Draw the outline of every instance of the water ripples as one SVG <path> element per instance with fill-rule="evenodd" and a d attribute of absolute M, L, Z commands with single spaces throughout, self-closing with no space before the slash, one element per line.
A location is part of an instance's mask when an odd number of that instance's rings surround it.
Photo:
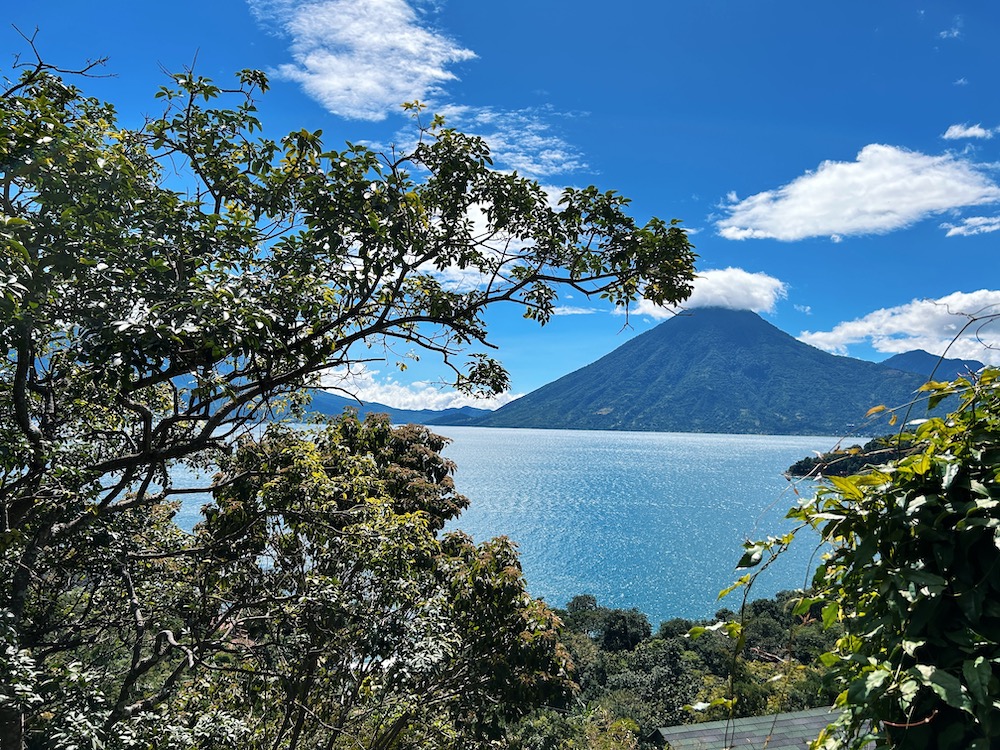
<path fill-rule="evenodd" d="M 503 534 L 517 542 L 530 592 L 560 607 L 576 594 L 590 593 L 606 606 L 637 607 L 654 622 L 672 617 L 708 617 L 722 607 L 739 608 L 738 594 L 719 602 L 716 594 L 734 580 L 743 541 L 791 529 L 783 514 L 796 501 L 783 472 L 790 464 L 815 450 L 828 450 L 837 440 L 827 437 L 721 435 L 534 430 L 441 427 L 436 430 L 455 440 L 444 452 L 459 466 L 455 478 L 458 490 L 471 498 L 470 508 L 448 528 L 460 528 L 479 540 Z M 798 541 L 789 555 L 765 574 L 755 587 L 754 596 L 770 596 L 782 589 L 800 587 L 809 576 L 809 560 L 814 551 L 815 536 Z"/>

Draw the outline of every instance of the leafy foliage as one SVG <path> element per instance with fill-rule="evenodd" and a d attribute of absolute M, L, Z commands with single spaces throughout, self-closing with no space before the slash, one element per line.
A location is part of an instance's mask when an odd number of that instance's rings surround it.
<path fill-rule="evenodd" d="M 548 613 L 525 596 L 513 551 L 502 540 L 482 546 L 437 532 L 465 501 L 442 491 L 447 477 L 430 436 L 406 435 L 397 447 L 374 426 L 327 435 L 314 445 L 281 431 L 233 447 L 271 413 L 296 413 L 323 373 L 373 357 L 397 360 L 395 348 L 431 350 L 452 369 L 457 386 L 474 394 L 502 390 L 508 377 L 488 351 L 484 312 L 498 302 L 512 302 L 540 324 L 550 319 L 560 287 L 624 304 L 641 294 L 657 302 L 677 302 L 689 294 L 694 254 L 678 222 L 635 224 L 621 195 L 590 188 L 564 191 L 555 208 L 537 183 L 493 170 L 486 143 L 433 122 L 418 127 L 413 151 L 383 154 L 357 144 L 327 151 L 319 133 L 303 129 L 276 140 L 262 137 L 253 97 L 268 87 L 263 73 L 242 70 L 232 90 L 184 72 L 158 93 L 164 112 L 135 130 L 119 126 L 113 105 L 88 97 L 38 57 L 0 92 L 0 433 L 0 672 L 7 678 L 0 701 L 0 747 L 131 746 L 156 735 L 159 746 L 299 745 L 326 731 L 334 748 L 351 727 L 385 747 L 419 743 L 415 730 L 481 737 L 492 717 L 472 717 L 464 700 L 489 695 L 501 713 L 516 699 L 535 701 L 563 680 Z M 170 521 L 179 497 L 205 488 L 173 486 L 171 469 L 180 462 L 211 475 L 225 464 L 216 502 L 193 540 Z M 422 678 L 439 687 L 439 698 L 408 708 Z M 249 725 L 226 709 L 238 696 L 250 710 Z M 446 283 L 446 272 L 462 272 L 472 281 L 459 289 Z M 423 639 L 435 646 L 419 665 L 414 645 Z M 514 666 L 520 658 L 542 660 L 532 673 Z M 439 667 L 455 677 L 434 682 Z"/>
<path fill-rule="evenodd" d="M 904 748 L 989 748 L 1000 742 L 1000 578 L 996 575 L 1000 560 L 1000 450 L 1000 399 L 997 370 L 984 369 L 975 380 L 961 378 L 951 383 L 931 382 L 923 387 L 932 406 L 949 397 L 960 403 L 946 418 L 931 418 L 899 438 L 915 451 L 865 474 L 830 478 L 812 500 L 791 511 L 790 516 L 819 529 L 830 550 L 814 575 L 815 594 L 802 599 L 799 610 L 820 608 L 823 621 L 844 629 L 836 647 L 821 657 L 840 693 L 836 704 L 844 710 L 841 719 L 814 745 L 818 748 L 860 748 L 873 738 L 878 746 Z"/>
<path fill-rule="evenodd" d="M 199 586 L 225 603 L 225 622 L 234 646 L 214 664 L 230 697 L 224 706 L 188 694 L 183 713 L 221 711 L 232 724 L 250 707 L 271 720 L 255 725 L 245 741 L 251 747 L 340 746 L 338 738 L 353 737 L 367 747 L 471 747 L 506 719 L 542 702 L 558 703 L 568 697 L 568 657 L 558 644 L 555 616 L 527 596 L 515 550 L 505 538 L 477 545 L 459 532 L 437 537 L 441 524 L 457 515 L 466 500 L 455 494 L 450 477 L 451 465 L 438 455 L 444 440 L 415 425 L 392 430 L 386 420 L 344 418 L 314 437 L 272 426 L 261 440 L 244 440 L 226 468 L 194 543 L 203 550 L 198 568 Z M 247 546 L 234 549 L 234 538 Z"/>
<path fill-rule="evenodd" d="M 874 438 L 863 445 L 854 445 L 847 448 L 839 448 L 818 456 L 811 456 L 801 459 L 790 466 L 787 471 L 787 475 L 799 477 L 834 476 L 846 477 L 858 474 L 897 459 L 914 450 L 908 441 L 901 440 L 897 434 Z"/>
<path fill-rule="evenodd" d="M 185 538 L 158 505 L 142 519 L 147 526 L 116 524 L 87 553 L 94 559 L 73 564 L 74 577 L 54 587 L 46 606 L 45 630 L 28 636 L 61 645 L 66 656 L 50 663 L 44 680 L 29 650 L 7 655 L 3 666 L 22 695 L 3 696 L 4 708 L 17 706 L 25 717 L 28 742 L 95 743 L 116 747 L 157 740 L 161 747 L 346 747 L 395 748 L 485 746 L 505 722 L 540 704 L 559 704 L 569 697 L 569 657 L 558 642 L 557 619 L 541 603 L 528 598 L 513 544 L 502 538 L 477 545 L 460 533 L 438 534 L 444 522 L 456 516 L 467 501 L 453 490 L 451 464 L 438 455 L 444 439 L 416 426 L 393 429 L 385 419 L 345 417 L 317 433 L 302 433 L 275 425 L 257 439 L 245 436 L 217 479 L 215 499 L 193 537 Z"/>
<path fill-rule="evenodd" d="M 633 723 L 633 741 L 644 749 L 656 728 L 689 722 L 803 709 L 832 703 L 833 695 L 821 685 L 823 668 L 814 665 L 817 656 L 832 647 L 837 633 L 824 631 L 817 613 L 793 614 L 797 593 L 783 592 L 774 599 L 749 602 L 739 633 L 740 639 L 733 639 L 723 626 L 736 615 L 728 610 L 721 610 L 714 621 L 671 620 L 661 623 L 657 633 L 651 636 L 645 617 L 636 611 L 602 607 L 592 595 L 575 596 L 559 614 L 564 623 L 563 639 L 572 656 L 580 692 L 575 708 L 567 714 L 537 712 L 507 731 L 513 748 L 602 748 L 597 735 L 584 733 L 585 726 L 593 732 L 597 717 Z M 605 643 L 621 622 L 645 622 L 644 636 L 622 649 L 616 637 Z"/>

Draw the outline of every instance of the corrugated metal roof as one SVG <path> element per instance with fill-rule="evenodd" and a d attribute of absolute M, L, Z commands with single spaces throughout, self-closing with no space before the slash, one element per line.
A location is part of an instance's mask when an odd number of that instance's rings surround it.
<path fill-rule="evenodd" d="M 750 717 L 663 728 L 656 730 L 651 738 L 656 742 L 664 742 L 672 750 L 804 750 L 811 741 L 816 739 L 822 729 L 836 718 L 831 708 L 824 707 L 803 711 L 756 717 Z"/>

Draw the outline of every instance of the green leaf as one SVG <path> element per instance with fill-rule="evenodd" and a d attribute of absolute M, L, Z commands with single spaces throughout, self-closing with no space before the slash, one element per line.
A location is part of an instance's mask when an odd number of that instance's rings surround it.
<path fill-rule="evenodd" d="M 825 667 L 831 668 L 838 665 L 842 661 L 842 657 L 838 654 L 834 652 L 826 652 L 818 656 L 821 662 Z"/>
<path fill-rule="evenodd" d="M 738 579 L 730 586 L 720 591 L 717 598 L 721 599 L 728 595 L 737 589 L 749 585 L 752 579 L 752 574 L 745 574 Z"/>
<path fill-rule="evenodd" d="M 824 629 L 828 629 L 834 625 L 839 620 L 841 611 L 839 602 L 835 601 L 830 601 L 822 608 L 822 620 Z"/>
<path fill-rule="evenodd" d="M 969 692 L 975 702 L 981 706 L 990 706 L 992 702 L 989 687 L 992 676 L 991 663 L 985 658 L 980 656 L 975 659 L 963 661 L 963 676 Z"/>
<path fill-rule="evenodd" d="M 944 670 L 932 665 L 918 664 L 914 669 L 919 680 L 949 705 L 967 712 L 972 713 L 971 701 L 962 684 L 958 678 Z"/>
<path fill-rule="evenodd" d="M 854 500 L 861 500 L 864 496 L 856 482 L 849 478 L 834 476 L 826 477 L 837 491 L 841 493 L 846 498 Z"/>
<path fill-rule="evenodd" d="M 757 543 L 745 545 L 745 552 L 738 562 L 736 567 L 739 569 L 754 567 L 758 565 L 762 561 L 763 553 L 767 547 L 763 544 Z"/>
<path fill-rule="evenodd" d="M 808 597 L 804 596 L 794 600 L 794 605 L 791 613 L 794 615 L 800 616 L 808 614 L 813 605 L 821 602 L 821 599 Z"/>
<path fill-rule="evenodd" d="M 913 704 L 921 689 L 921 684 L 918 680 L 909 679 L 901 682 L 899 686 L 900 698 L 900 703 L 906 712 Z"/>

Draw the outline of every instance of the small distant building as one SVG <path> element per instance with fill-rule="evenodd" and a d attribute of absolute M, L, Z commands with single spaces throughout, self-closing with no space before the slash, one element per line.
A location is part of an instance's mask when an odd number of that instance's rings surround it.
<path fill-rule="evenodd" d="M 803 711 L 660 728 L 652 733 L 648 740 L 671 750 L 804 750 L 836 716 L 828 706 Z"/>

